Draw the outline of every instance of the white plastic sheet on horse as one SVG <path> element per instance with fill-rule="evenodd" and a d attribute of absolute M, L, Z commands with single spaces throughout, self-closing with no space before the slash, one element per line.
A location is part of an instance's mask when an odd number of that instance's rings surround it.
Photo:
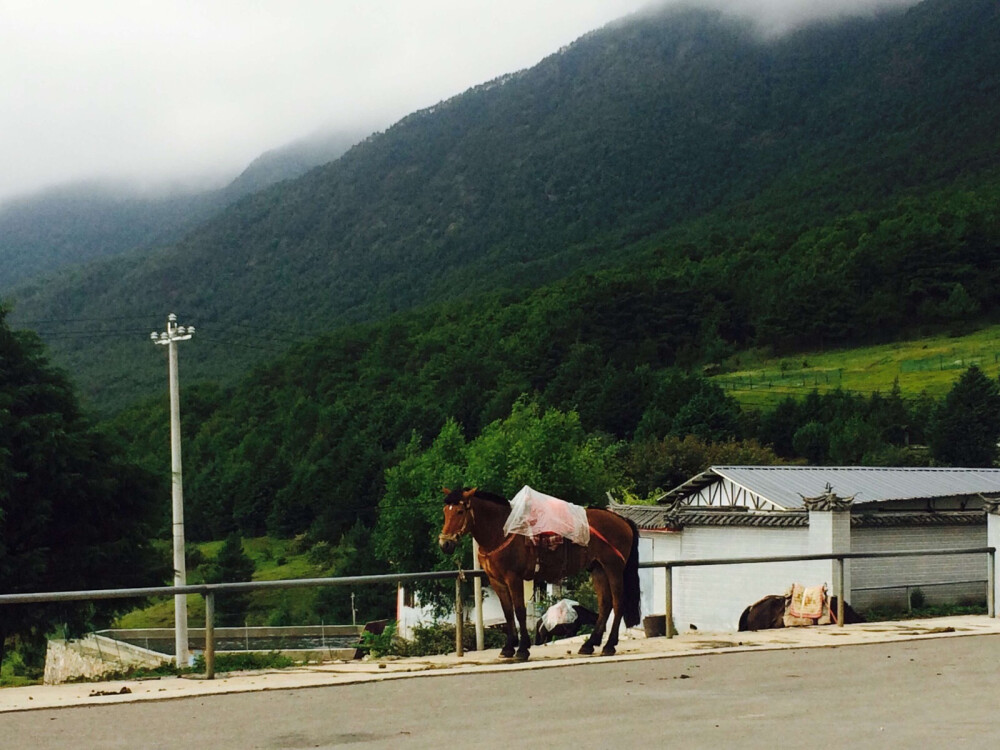
<path fill-rule="evenodd" d="M 558 625 L 574 623 L 578 618 L 578 613 L 575 607 L 579 602 L 567 599 L 562 599 L 549 607 L 543 615 L 542 620 L 542 625 L 546 630 L 551 631 L 555 629 Z"/>
<path fill-rule="evenodd" d="M 525 485 L 510 502 L 511 512 L 504 526 L 505 533 L 513 533 L 533 537 L 546 533 L 554 533 L 567 538 L 577 544 L 584 546 L 589 545 L 590 531 L 585 508 L 545 494 Z"/>

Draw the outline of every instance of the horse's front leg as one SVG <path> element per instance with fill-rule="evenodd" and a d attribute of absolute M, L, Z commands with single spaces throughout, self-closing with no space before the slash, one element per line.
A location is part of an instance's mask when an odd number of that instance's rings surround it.
<path fill-rule="evenodd" d="M 526 661 L 530 654 L 531 638 L 527 625 L 526 608 L 524 598 L 524 584 L 522 579 L 518 578 L 513 580 L 508 580 L 507 583 L 515 616 L 520 629 L 520 636 L 516 656 L 517 660 Z"/>
<path fill-rule="evenodd" d="M 578 653 L 584 655 L 590 655 L 594 653 L 595 647 L 601 644 L 611 609 L 611 598 L 610 587 L 607 574 L 599 564 L 595 564 L 591 572 L 591 578 L 598 601 L 598 612 L 594 628 L 588 639 L 581 646 Z"/>
<path fill-rule="evenodd" d="M 500 657 L 509 659 L 514 656 L 517 639 L 516 625 L 510 591 L 506 581 L 491 579 L 490 583 L 500 603 L 505 619 L 505 633 L 506 637 L 505 644 L 500 652 Z"/>

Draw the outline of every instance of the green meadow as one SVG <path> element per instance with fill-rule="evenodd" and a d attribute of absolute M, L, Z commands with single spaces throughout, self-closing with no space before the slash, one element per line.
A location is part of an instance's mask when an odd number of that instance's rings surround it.
<path fill-rule="evenodd" d="M 808 352 L 781 357 L 767 357 L 755 352 L 741 354 L 731 359 L 726 372 L 711 376 L 713 380 L 745 407 L 767 409 L 788 396 L 800 398 L 815 390 L 821 393 L 837 389 L 865 395 L 877 392 L 888 393 L 897 379 L 903 398 L 913 398 L 923 393 L 939 399 L 948 392 L 959 375 L 971 365 L 976 365 L 992 378 L 1000 375 L 1000 326 L 993 326 L 962 336 L 940 335 L 903 342 L 852 349 Z"/>

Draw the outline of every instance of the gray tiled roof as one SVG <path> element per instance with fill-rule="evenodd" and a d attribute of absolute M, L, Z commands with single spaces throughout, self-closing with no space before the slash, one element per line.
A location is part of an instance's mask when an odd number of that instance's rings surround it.
<path fill-rule="evenodd" d="M 784 528 L 803 527 L 808 526 L 808 513 L 803 511 L 737 512 L 724 512 L 700 509 L 692 507 L 677 509 L 667 506 L 623 505 L 611 504 L 610 510 L 635 522 L 640 529 L 653 530 L 675 530 L 689 526 L 724 526 Z M 911 512 L 869 513 L 853 514 L 851 520 L 852 527 L 894 527 L 986 525 L 986 515 L 980 511 L 922 512 Z"/>
<path fill-rule="evenodd" d="M 747 466 L 746 466 L 714 466 L 669 492 L 660 502 L 666 504 L 684 500 L 709 484 L 723 478 L 774 503 L 781 508 L 791 510 L 804 508 L 803 497 L 817 497 L 825 492 L 828 484 L 839 497 L 854 497 L 855 505 L 888 501 L 1000 494 L 1000 469 L 964 468 Z"/>
<path fill-rule="evenodd" d="M 947 511 L 945 512 L 909 512 L 858 514 L 852 515 L 851 522 L 852 527 L 948 526 L 987 525 L 987 515 L 981 511 Z"/>
<path fill-rule="evenodd" d="M 635 522 L 640 529 L 677 529 L 683 526 L 714 526 L 803 527 L 808 526 L 808 514 L 803 511 L 790 512 L 782 511 L 763 513 L 754 513 L 740 512 L 743 508 L 736 508 L 720 511 L 708 509 L 688 508 L 676 510 L 669 506 L 625 505 L 611 504 L 608 509 Z"/>

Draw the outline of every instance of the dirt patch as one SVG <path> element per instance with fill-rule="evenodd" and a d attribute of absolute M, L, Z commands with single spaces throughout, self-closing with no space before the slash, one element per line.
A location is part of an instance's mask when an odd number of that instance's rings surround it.
<path fill-rule="evenodd" d="M 933 634 L 952 633 L 957 631 L 954 627 L 949 626 L 947 627 L 928 628 L 920 629 L 915 629 L 903 631 L 903 635 L 922 635 Z"/>

